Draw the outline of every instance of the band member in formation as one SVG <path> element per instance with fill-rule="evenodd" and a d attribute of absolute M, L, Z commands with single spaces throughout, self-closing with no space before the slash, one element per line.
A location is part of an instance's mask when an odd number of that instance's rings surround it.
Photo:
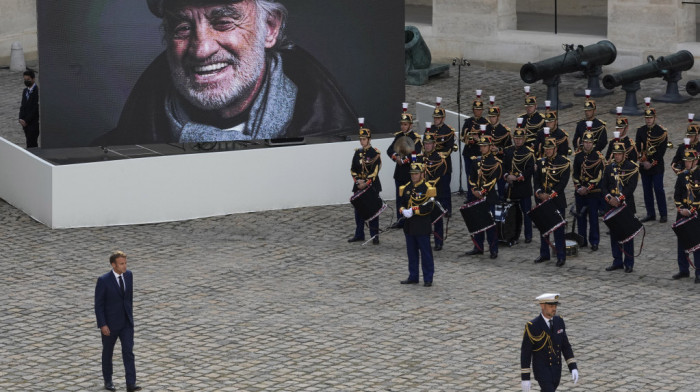
<path fill-rule="evenodd" d="M 437 97 L 436 102 L 436 106 L 433 112 L 433 123 L 431 127 L 430 132 L 434 134 L 436 139 L 436 151 L 447 161 L 447 172 L 443 175 L 438 183 L 439 188 L 438 193 L 439 197 L 437 199 L 443 207 L 448 211 L 449 216 L 452 210 L 451 201 L 451 190 L 450 186 L 452 169 L 452 162 L 450 155 L 457 147 L 455 143 L 455 129 L 444 123 L 445 117 L 445 110 L 440 107 L 441 98 Z"/>
<path fill-rule="evenodd" d="M 572 375 L 572 379 L 575 385 L 579 378 L 576 362 L 572 348 L 567 336 L 564 320 L 556 314 L 560 298 L 559 294 L 552 294 L 548 293 L 539 296 L 535 299 L 540 303 L 541 314 L 526 324 L 521 349 L 521 384 L 523 392 L 529 392 L 531 387 L 530 376 L 531 368 L 542 392 L 552 392 L 556 390 L 560 382 L 562 369 L 561 357 L 563 356 Z"/>
<path fill-rule="evenodd" d="M 570 155 L 571 151 L 569 147 L 568 134 L 558 127 L 557 112 L 553 111 L 547 111 L 545 114 L 545 127 L 537 133 L 536 142 L 534 150 L 537 158 L 541 158 L 543 155 L 543 148 L 542 148 L 546 138 L 554 138 L 557 145 L 557 154 L 564 156 Z"/>
<path fill-rule="evenodd" d="M 677 174 L 685 170 L 683 159 L 685 151 L 688 149 L 692 149 L 698 152 L 698 134 L 700 130 L 700 125 L 691 122 L 688 126 L 684 140 L 683 144 L 677 148 L 676 154 L 672 160 L 671 165 L 672 170 Z M 689 116 L 693 116 L 690 113 Z"/>
<path fill-rule="evenodd" d="M 615 128 L 617 130 L 613 132 L 613 138 L 609 143 L 605 156 L 606 162 L 613 162 L 612 154 L 614 150 L 614 145 L 621 142 L 625 147 L 626 155 L 626 159 L 637 164 L 638 158 L 638 152 L 635 143 L 629 137 L 627 133 L 628 129 L 628 119 L 625 117 L 617 116 Z M 621 107 L 618 109 L 621 111 Z"/>
<path fill-rule="evenodd" d="M 584 119 L 578 122 L 576 128 L 573 140 L 573 148 L 577 151 L 581 149 L 581 141 L 585 132 L 591 132 L 593 135 L 595 151 L 603 151 L 607 144 L 607 131 L 605 122 L 597 119 L 595 114 L 596 108 L 595 100 L 587 99 L 584 103 Z"/>
<path fill-rule="evenodd" d="M 423 164 L 424 170 L 424 178 L 428 186 L 435 187 L 437 191 L 436 200 L 443 200 L 451 196 L 448 194 L 441 194 L 441 192 L 445 192 L 445 188 L 438 185 L 447 171 L 447 165 L 446 161 L 435 149 L 436 143 L 434 133 L 426 132 L 423 139 L 424 153 L 420 158 Z M 439 251 L 443 248 L 444 232 L 444 228 L 443 219 L 439 219 L 435 224 L 434 235 L 435 250 Z M 432 218 L 437 219 L 442 212 L 436 205 Z"/>
<path fill-rule="evenodd" d="M 598 212 L 602 205 L 602 196 L 599 184 L 602 178 L 605 167 L 605 160 L 601 152 L 594 149 L 594 135 L 590 132 L 585 132 L 583 138 L 581 151 L 575 154 L 573 165 L 573 180 L 574 184 L 576 209 L 578 213 L 577 221 L 578 225 L 578 233 L 589 240 L 583 243 L 584 248 L 590 240 L 591 250 L 595 251 L 598 249 L 600 237 L 599 231 Z M 588 237 L 586 235 L 587 223 L 591 225 Z M 585 206 L 588 211 L 583 212 Z"/>
<path fill-rule="evenodd" d="M 493 143 L 491 149 L 493 154 L 502 161 L 505 148 L 512 145 L 511 130 L 499 122 L 500 118 L 500 107 L 496 106 L 490 106 L 488 113 L 488 123 L 486 134 L 492 137 L 492 141 Z M 497 190 L 499 198 L 503 199 L 505 195 L 505 186 L 506 182 L 503 178 L 499 177 L 497 181 Z"/>
<path fill-rule="evenodd" d="M 534 183 L 535 195 L 538 205 L 548 201 L 554 203 L 558 212 L 565 218 L 565 211 L 567 204 L 565 194 L 566 187 L 569 181 L 570 175 L 570 163 L 569 159 L 556 153 L 556 142 L 552 137 L 545 141 L 544 148 L 544 157 L 538 160 L 534 176 Z M 563 225 L 554 231 L 554 237 L 557 257 L 557 261 L 556 265 L 560 267 L 564 265 L 566 260 L 565 241 L 565 227 Z M 550 260 L 549 236 L 541 236 L 540 255 L 534 262 L 539 263 Z"/>
<path fill-rule="evenodd" d="M 499 198 L 495 187 L 497 179 L 501 178 L 502 172 L 502 161 L 494 156 L 491 149 L 493 145 L 491 136 L 482 136 L 479 141 L 480 151 L 481 155 L 473 159 L 470 180 L 471 190 L 468 195 L 468 201 L 472 201 L 485 199 L 493 215 L 495 212 L 495 206 L 498 202 Z M 498 255 L 498 240 L 495 226 L 485 231 L 488 238 L 490 258 L 495 259 Z M 475 247 L 470 251 L 466 252 L 466 255 L 476 255 L 484 253 L 484 241 L 485 235 L 483 231 L 473 236 Z"/>
<path fill-rule="evenodd" d="M 424 286 L 428 287 L 432 285 L 434 270 L 434 266 L 432 250 L 430 245 L 431 219 L 432 212 L 435 207 L 431 198 L 436 197 L 436 189 L 424 181 L 422 163 L 410 163 L 410 170 L 411 182 L 400 187 L 401 206 L 400 211 L 406 219 L 403 228 L 406 240 L 409 275 L 407 279 L 400 282 L 402 284 L 419 284 L 419 262 L 422 267 Z"/>
<path fill-rule="evenodd" d="M 371 133 L 370 129 L 362 127 L 359 131 L 359 137 L 361 148 L 356 149 L 351 164 L 351 173 L 354 184 L 352 189 L 353 193 L 363 190 L 371 186 L 377 193 L 381 192 L 381 184 L 378 175 L 381 165 L 381 155 L 379 150 L 371 146 Z M 365 221 L 361 217 L 355 208 L 355 214 L 356 230 L 354 235 L 348 242 L 364 241 L 364 227 Z M 378 217 L 369 221 L 370 234 L 373 238 L 373 244 L 379 244 L 379 219 Z"/>
<path fill-rule="evenodd" d="M 541 130 L 544 126 L 544 117 L 538 112 L 536 107 L 537 103 L 535 96 L 529 96 L 529 86 L 526 86 L 526 95 L 524 104 L 526 112 L 518 117 L 524 119 L 522 124 L 527 133 L 526 142 L 526 146 L 534 148 L 536 141 L 536 136 L 539 130 Z"/>
<path fill-rule="evenodd" d="M 409 182 L 410 178 L 409 169 L 413 154 L 421 154 L 422 146 L 420 136 L 412 130 L 413 122 L 413 116 L 406 112 L 408 103 L 404 103 L 404 111 L 401 115 L 400 122 L 400 131 L 394 134 L 394 140 L 387 150 L 387 154 L 396 164 L 393 177 L 395 182 L 396 196 L 396 211 L 398 220 L 392 226 L 392 228 L 399 228 L 403 227 L 403 222 L 402 217 L 399 211 L 400 204 L 399 191 L 399 187 Z"/>
<path fill-rule="evenodd" d="M 700 209 L 700 171 L 697 167 L 698 159 L 698 152 L 689 148 L 684 154 L 683 161 L 685 169 L 678 174 L 674 189 L 674 200 L 677 210 L 676 220 L 689 217 L 694 214 L 698 214 L 698 209 Z M 689 257 L 691 256 L 686 253 L 679 240 L 677 256 L 679 272 L 671 277 L 677 279 L 689 277 Z M 696 250 L 693 254 L 693 262 L 695 267 L 700 267 L 700 250 Z M 700 283 L 700 269 L 695 269 L 695 283 Z"/>
<path fill-rule="evenodd" d="M 481 99 L 481 90 L 476 90 L 477 96 L 472 105 L 473 117 L 465 119 L 462 129 L 462 140 L 464 144 L 463 151 L 463 158 L 468 189 L 467 190 L 469 193 L 469 175 L 471 171 L 471 158 L 480 155 L 479 150 L 478 141 L 481 134 L 480 131 L 480 125 L 484 125 L 488 124 L 488 120 L 484 117 L 483 118 L 484 105 Z"/>
<path fill-rule="evenodd" d="M 638 178 L 638 168 L 637 164 L 627 159 L 627 147 L 623 142 L 619 141 L 613 145 L 612 154 L 612 162 L 605 167 L 603 178 L 600 184 L 601 191 L 607 204 L 609 209 L 617 208 L 624 204 L 634 214 L 636 210 L 634 199 L 634 192 L 637 186 Z M 611 247 L 613 259 L 612 264 L 606 268 L 606 272 L 624 268 L 625 272 L 629 273 L 633 272 L 634 262 L 634 240 L 632 239 L 621 245 L 615 240 L 613 235 L 611 235 Z"/>
<path fill-rule="evenodd" d="M 635 142 L 640 155 L 639 161 L 640 167 L 640 175 L 642 182 L 645 205 L 647 214 L 645 218 L 641 219 L 641 222 L 655 221 L 656 215 L 654 208 L 654 196 L 655 194 L 660 216 L 659 222 L 663 223 L 667 222 L 667 209 L 665 191 L 663 185 L 664 163 L 664 157 L 667 147 L 667 130 L 656 123 L 656 112 L 654 108 L 647 107 L 644 113 L 645 125 L 637 129 L 636 134 Z"/>
<path fill-rule="evenodd" d="M 526 131 L 522 128 L 516 128 L 513 133 L 513 137 L 514 145 L 506 148 L 504 152 L 503 174 L 503 179 L 507 182 L 506 199 L 518 203 L 524 216 L 523 220 L 525 243 L 530 243 L 532 240 L 532 222 L 530 216 L 524 213 L 531 209 L 532 205 L 532 179 L 534 171 L 534 166 L 535 158 L 532 148 L 525 146 Z"/>

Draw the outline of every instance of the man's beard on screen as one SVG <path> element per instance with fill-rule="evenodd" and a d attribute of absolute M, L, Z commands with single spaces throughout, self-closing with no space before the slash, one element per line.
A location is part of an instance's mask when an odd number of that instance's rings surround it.
<path fill-rule="evenodd" d="M 222 48 L 204 61 L 196 61 L 187 56 L 181 61 L 176 60 L 170 51 L 168 57 L 171 70 L 171 76 L 178 92 L 197 108 L 204 110 L 218 110 L 223 109 L 235 102 L 243 100 L 248 97 L 258 80 L 265 66 L 265 25 L 263 24 L 262 29 L 258 28 L 255 40 L 249 47 L 241 49 L 238 56 L 231 52 Z M 232 73 L 230 77 L 216 82 L 203 84 L 196 81 L 194 73 L 194 68 L 223 62 L 228 64 L 231 68 L 228 72 Z"/>

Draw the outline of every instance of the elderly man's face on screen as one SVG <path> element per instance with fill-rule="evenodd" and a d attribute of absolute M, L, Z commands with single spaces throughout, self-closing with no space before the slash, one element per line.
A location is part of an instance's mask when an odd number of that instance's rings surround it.
<path fill-rule="evenodd" d="M 201 109 L 220 111 L 223 116 L 234 116 L 252 102 L 264 76 L 265 64 L 265 49 L 275 46 L 281 22 L 278 14 L 266 12 L 260 5 L 260 0 L 221 0 L 215 1 L 187 0 L 168 1 L 164 17 L 164 26 L 168 57 L 174 83 L 179 92 L 193 105 Z"/>

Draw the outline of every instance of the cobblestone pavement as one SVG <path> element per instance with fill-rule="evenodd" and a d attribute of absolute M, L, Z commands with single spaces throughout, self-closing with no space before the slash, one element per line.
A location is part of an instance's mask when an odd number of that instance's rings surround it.
<path fill-rule="evenodd" d="M 407 276 L 404 238 L 400 230 L 382 233 L 380 246 L 346 243 L 352 232 L 352 209 L 349 204 L 236 215 L 169 223 L 116 227 L 51 230 L 0 200 L 0 329 L 0 391 L 101 391 L 100 342 L 93 311 L 95 278 L 109 269 L 107 254 L 114 249 L 126 250 L 135 279 L 136 360 L 139 383 L 148 391 L 519 391 L 519 351 L 524 323 L 540 312 L 533 298 L 545 291 L 561 292 L 563 299 L 560 307 L 579 365 L 581 379 L 575 387 L 565 372 L 560 391 L 698 391 L 696 371 L 700 363 L 696 305 L 700 299 L 700 287 L 689 278 L 674 282 L 676 242 L 670 224 L 648 223 L 643 251 L 632 274 L 603 271 L 611 261 L 609 240 L 604 234 L 598 252 L 584 249 L 559 269 L 550 262 L 534 265 L 539 243 L 502 246 L 498 258 L 460 256 L 471 247 L 461 218 L 451 221 L 444 250 L 436 253 L 435 285 L 430 288 L 397 284 Z M 474 88 L 482 87 L 487 95 L 496 94 L 507 120 L 520 112 L 521 86 L 517 73 L 473 66 L 467 70 L 463 86 L 469 103 Z M 15 119 L 22 77 L 0 69 L 0 135 L 23 144 Z M 449 95 L 456 87 L 456 71 L 423 87 L 407 87 L 408 100 L 430 102 L 435 95 L 442 95 L 449 110 L 456 107 Z M 675 144 L 680 140 L 687 110 L 697 106 L 695 99 L 688 105 L 657 105 L 661 123 L 669 127 Z M 123 367 L 116 353 L 114 381 L 124 391 Z M 577 107 L 562 112 L 564 129 L 582 113 Z M 617 94 L 599 100 L 599 107 L 614 107 L 623 95 Z M 580 78 L 564 77 L 562 99 L 570 86 L 586 84 Z M 673 179 L 667 171 L 666 184 L 668 200 Z M 390 213 L 383 214 L 381 226 L 388 226 Z M 455 193 L 452 204 L 458 206 L 463 198 Z M 663 84 L 649 83 L 653 90 L 663 89 Z M 637 199 L 643 211 L 640 188 Z"/>

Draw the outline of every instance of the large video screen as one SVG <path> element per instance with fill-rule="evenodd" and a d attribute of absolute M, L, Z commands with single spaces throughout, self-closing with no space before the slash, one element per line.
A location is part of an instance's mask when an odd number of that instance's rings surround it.
<path fill-rule="evenodd" d="M 404 96 L 404 0 L 398 0 L 63 0 L 37 0 L 41 95 L 41 142 L 43 148 L 290 138 L 357 134 L 357 117 L 364 117 L 366 125 L 376 132 L 395 132 Z"/>

